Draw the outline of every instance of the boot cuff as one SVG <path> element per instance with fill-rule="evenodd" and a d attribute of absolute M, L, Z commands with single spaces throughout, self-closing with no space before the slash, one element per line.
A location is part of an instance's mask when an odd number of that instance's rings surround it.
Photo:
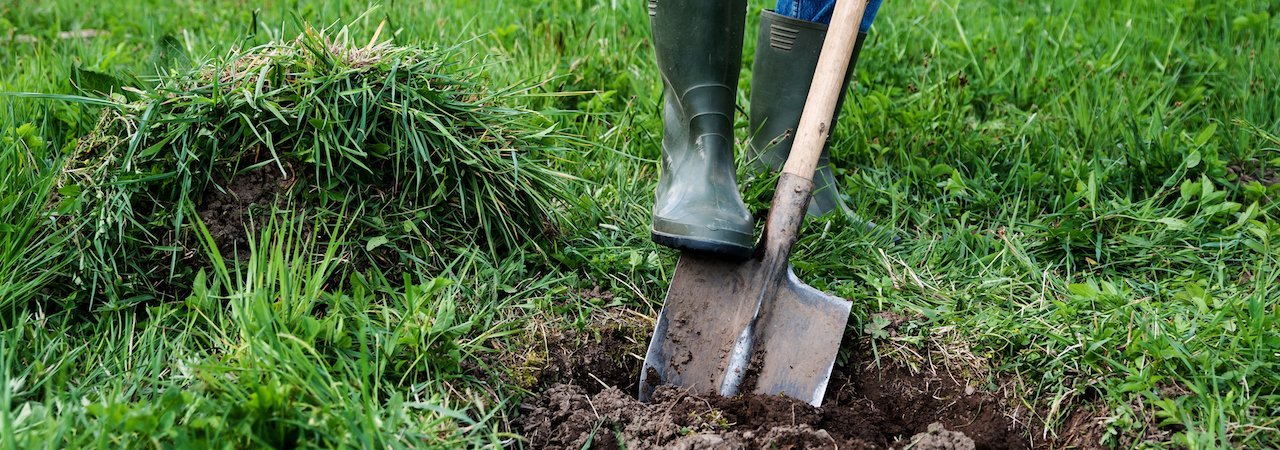
<path fill-rule="evenodd" d="M 803 20 L 779 14 L 770 10 L 762 10 L 761 17 L 762 32 L 767 32 L 770 47 L 784 51 L 791 51 L 798 35 L 803 32 L 812 32 L 825 33 L 828 28 L 825 24 Z"/>
<path fill-rule="evenodd" d="M 808 21 L 777 13 L 773 10 L 766 9 L 761 11 L 762 17 L 762 21 L 767 21 L 771 24 L 778 24 L 788 26 L 798 27 L 821 31 L 826 31 L 829 25 L 816 22 Z"/>

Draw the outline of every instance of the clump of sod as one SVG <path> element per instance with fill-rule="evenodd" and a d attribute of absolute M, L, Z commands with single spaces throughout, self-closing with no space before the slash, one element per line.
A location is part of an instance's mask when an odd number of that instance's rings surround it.
<path fill-rule="evenodd" d="M 202 208 L 215 197 L 238 198 L 237 178 L 251 174 L 291 205 L 314 213 L 337 212 L 355 217 L 363 226 L 352 241 L 358 252 L 382 247 L 384 264 L 441 260 L 451 247 L 477 245 L 499 252 L 531 247 L 558 226 L 557 207 L 571 178 L 553 168 L 563 154 L 562 139 L 551 120 L 520 106 L 521 87 L 488 87 L 478 68 L 462 64 L 452 49 L 399 46 L 375 36 L 366 44 L 354 44 L 344 30 L 333 37 L 309 28 L 299 37 L 238 51 L 192 69 L 161 77 L 153 89 L 129 89 L 114 95 L 93 132 L 81 139 L 62 178 L 62 202 L 76 202 L 84 225 L 79 242 L 87 259 L 81 262 L 80 282 L 113 299 L 151 297 L 165 281 L 181 277 L 181 263 L 202 227 L 194 226 Z"/>

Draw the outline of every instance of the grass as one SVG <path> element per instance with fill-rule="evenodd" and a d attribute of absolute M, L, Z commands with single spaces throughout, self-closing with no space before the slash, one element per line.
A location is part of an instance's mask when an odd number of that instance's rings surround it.
<path fill-rule="evenodd" d="M 577 0 L 428 3 L 298 0 L 247 10 L 235 2 L 53 2 L 0 3 L 0 91 L 48 93 L 55 99 L 0 95 L 0 386 L 0 447 L 287 446 L 438 447 L 515 445 L 520 440 L 510 424 L 527 389 L 511 359 L 548 324 L 587 328 L 592 311 L 603 309 L 654 315 L 676 256 L 646 240 L 660 131 L 659 89 L 643 3 Z M 1277 197 L 1280 193 L 1280 114 L 1275 87 L 1280 84 L 1280 10 L 1263 2 L 1041 1 L 923 2 L 886 5 L 862 56 L 855 86 L 836 130 L 832 155 L 852 204 L 861 215 L 899 230 L 903 242 L 885 247 L 836 219 L 809 221 L 795 258 L 804 280 L 854 301 L 853 332 L 885 363 L 948 366 L 991 388 L 1008 387 L 1036 442 L 1066 443 L 1084 428 L 1109 447 L 1270 448 L 1280 443 L 1280 311 Z M 564 215 L 562 233 L 533 250 L 496 252 L 467 242 L 441 242 L 435 254 L 408 244 L 403 252 L 434 263 L 359 267 L 350 261 L 369 246 L 366 218 L 383 207 L 364 200 L 332 205 L 324 215 L 283 207 L 256 215 L 247 258 L 234 259 L 194 222 L 181 251 L 208 263 L 190 266 L 171 297 L 132 300 L 147 290 L 107 280 L 120 302 L 84 303 L 83 273 L 92 263 L 74 242 L 85 231 L 57 180 L 106 108 L 67 100 L 113 80 L 136 80 L 144 88 L 235 51 L 290 41 L 306 22 L 331 31 L 346 26 L 351 42 L 368 42 L 381 33 L 396 44 L 454 49 L 482 87 L 517 86 L 512 108 L 540 112 L 529 129 L 564 133 L 548 145 L 567 149 L 546 167 L 583 180 L 564 185 L 564 196 L 537 209 Z M 912 318 L 896 335 L 879 332 L 872 314 L 885 310 Z M 739 105 L 746 105 L 755 19 L 751 18 Z M 93 38 L 59 37 L 59 31 L 106 30 Z M 608 300 L 573 294 L 596 286 L 614 295 Z M 768 196 L 747 196 L 757 211 Z M 169 272 L 168 262 L 138 270 Z"/>
<path fill-rule="evenodd" d="M 397 46 L 379 38 L 379 29 L 366 44 L 355 44 L 344 28 L 331 37 L 309 27 L 298 37 L 256 46 L 180 72 L 161 76 L 155 88 L 114 85 L 100 89 L 112 98 L 93 132 L 81 140 L 64 171 L 60 201 L 72 209 L 64 215 L 82 218 L 86 232 L 76 243 L 96 258 L 81 277 L 92 280 L 86 290 L 102 292 L 108 302 L 117 302 L 129 292 L 146 292 L 146 287 L 112 280 L 125 267 L 174 265 L 187 238 L 191 211 L 213 218 L 203 205 L 220 192 L 237 192 L 238 178 L 254 173 L 279 185 L 275 188 L 323 213 L 355 204 L 364 209 L 357 241 L 366 242 L 366 252 L 385 246 L 401 256 L 370 264 L 432 264 L 438 254 L 466 242 L 481 241 L 493 252 L 518 249 L 542 235 L 559 229 L 559 216 L 552 203 L 565 197 L 567 175 L 547 168 L 547 160 L 558 157 L 556 124 L 513 104 L 520 91 L 488 88 L 446 49 L 420 49 Z M 187 274 L 169 272 L 169 283 Z M 377 259 L 372 255 L 356 255 L 361 260 Z"/>

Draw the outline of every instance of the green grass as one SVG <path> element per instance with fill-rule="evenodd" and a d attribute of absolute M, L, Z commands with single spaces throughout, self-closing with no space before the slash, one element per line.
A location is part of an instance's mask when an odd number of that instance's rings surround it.
<path fill-rule="evenodd" d="M 437 447 L 512 445 L 520 440 L 510 424 L 527 389 L 510 359 L 547 324 L 582 328 L 594 309 L 625 310 L 654 315 L 676 256 L 647 241 L 648 213 L 657 170 L 660 90 L 642 1 L 375 2 L 299 0 L 248 10 L 239 2 L 0 2 L 0 91 L 50 93 L 53 99 L 0 95 L 0 387 L 0 447 L 292 446 Z M 1118 447 L 1280 447 L 1280 274 L 1278 203 L 1280 160 L 1280 9 L 1264 2 L 1040 1 L 887 3 L 860 60 L 857 81 L 835 133 L 832 159 L 858 213 L 897 230 L 903 242 L 885 247 L 836 219 L 809 222 L 794 261 L 809 283 L 855 301 L 852 327 L 883 362 L 948 365 L 992 387 L 1009 387 L 1037 442 L 1056 437 L 1080 411 L 1099 424 L 1104 445 Z M 548 167 L 581 179 L 546 208 L 564 217 L 560 236 L 538 242 L 544 251 L 493 251 L 468 243 L 442 242 L 436 254 L 407 244 L 405 253 L 434 263 L 362 268 L 350 262 L 370 245 L 361 237 L 372 206 L 363 201 L 331 206 L 324 215 L 284 208 L 259 215 L 247 260 L 225 257 L 196 226 L 182 250 L 208 265 L 191 265 L 167 298 L 131 301 L 144 291 L 117 281 L 119 302 L 86 303 L 83 275 L 94 262 L 73 243 L 86 232 L 57 181 L 81 137 L 90 133 L 104 108 L 68 100 L 110 80 L 137 79 L 142 87 L 233 51 L 297 37 L 303 22 L 323 28 L 347 26 L 353 42 L 369 42 L 382 22 L 396 45 L 451 48 L 487 87 L 530 90 L 514 101 L 565 135 L 555 142 L 567 150 Z M 879 310 L 914 318 L 895 336 L 876 332 Z M 755 18 L 749 28 L 739 104 L 746 106 Z M 574 294 L 597 286 L 615 294 L 608 303 Z M 108 31 L 92 38 L 60 38 L 58 32 L 83 29 Z M 748 201 L 758 211 L 769 197 L 755 194 Z M 139 268 L 167 274 L 170 265 Z"/>
<path fill-rule="evenodd" d="M 292 207 L 323 215 L 348 207 L 359 208 L 359 228 L 350 240 L 366 243 L 364 252 L 353 256 L 358 262 L 386 267 L 417 263 L 432 266 L 452 249 L 478 241 L 492 253 L 528 250 L 541 251 L 538 238 L 559 231 L 560 216 L 553 202 L 564 202 L 570 176 L 547 167 L 562 155 L 562 137 L 553 121 L 517 105 L 526 88 L 492 88 L 450 49 L 402 47 L 381 39 L 379 29 L 371 39 L 356 44 L 346 30 L 307 29 L 299 36 L 237 51 L 186 70 L 162 73 L 155 87 L 105 74 L 91 92 L 110 97 L 94 130 L 80 140 L 59 178 L 60 212 L 83 230 L 75 243 L 91 260 L 78 274 L 89 297 L 102 296 L 109 305 L 174 295 L 156 282 L 163 277 L 170 286 L 189 276 L 189 271 L 147 269 L 187 262 L 193 211 L 212 219 L 220 216 L 202 211 L 201 204 L 223 192 L 251 195 L 236 178 L 248 175 L 290 197 Z M 101 99 L 70 98 L 90 104 Z"/>

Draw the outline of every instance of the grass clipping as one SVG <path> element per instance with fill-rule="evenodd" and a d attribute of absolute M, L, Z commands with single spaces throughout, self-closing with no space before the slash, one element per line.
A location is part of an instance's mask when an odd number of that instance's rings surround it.
<path fill-rule="evenodd" d="M 478 242 L 500 252 L 534 245 L 558 227 L 557 209 L 570 178 L 552 168 L 564 152 L 553 121 L 516 105 L 525 91 L 518 87 L 487 88 L 478 68 L 462 65 L 451 50 L 397 46 L 376 37 L 366 45 L 354 45 L 343 30 L 335 39 L 310 29 L 296 39 L 257 46 L 185 72 L 163 77 L 153 89 L 127 89 L 113 96 L 93 133 L 81 139 L 63 177 L 63 202 L 79 202 L 80 215 L 89 219 L 82 247 L 94 250 L 109 278 L 132 271 L 119 265 L 137 258 L 139 252 L 167 252 L 174 259 L 190 239 L 192 217 L 206 198 L 223 192 L 238 177 L 255 171 L 277 178 L 280 193 L 313 211 L 359 211 L 365 245 L 395 248 L 419 258 L 442 247 Z"/>

